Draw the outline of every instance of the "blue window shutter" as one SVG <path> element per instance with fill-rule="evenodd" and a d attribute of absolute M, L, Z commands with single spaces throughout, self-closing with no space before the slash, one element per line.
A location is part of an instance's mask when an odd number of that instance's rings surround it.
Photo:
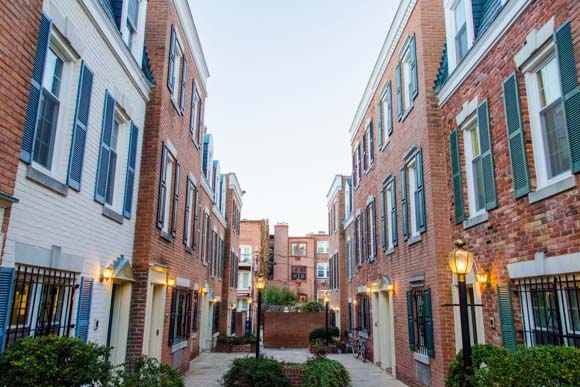
<path fill-rule="evenodd" d="M 418 228 L 420 232 L 426 232 L 426 214 L 424 182 L 423 165 L 422 151 L 420 148 L 416 156 L 416 189 L 415 193 L 416 217 Z"/>
<path fill-rule="evenodd" d="M 187 61 L 185 57 L 183 57 L 183 61 L 181 79 L 180 103 L 180 110 L 181 114 L 184 114 L 185 108 L 186 93 L 187 81 Z"/>
<path fill-rule="evenodd" d="M 484 193 L 486 210 L 491 210 L 497 207 L 498 204 L 497 199 L 493 158 L 493 152 L 491 138 L 491 130 L 489 121 L 488 106 L 487 99 L 479 105 L 477 111 L 477 117 L 480 136 L 480 141 L 482 164 L 484 187 Z"/>
<path fill-rule="evenodd" d="M 131 218 L 133 198 L 136 164 L 138 137 L 139 130 L 135 124 L 131 121 L 131 126 L 129 146 L 127 169 L 126 178 L 125 190 L 125 194 L 123 208 L 123 214 L 127 219 Z"/>
<path fill-rule="evenodd" d="M 392 85 L 390 80 L 387 85 L 386 95 L 387 103 L 387 125 L 388 135 L 390 136 L 393 132 L 393 119 L 392 98 Z"/>
<path fill-rule="evenodd" d="M 397 110 L 398 120 L 401 120 L 403 116 L 402 95 L 402 89 L 401 70 L 401 66 L 399 62 L 396 67 L 396 83 L 397 105 Z"/>
<path fill-rule="evenodd" d="M 158 197 L 157 227 L 161 229 L 163 228 L 163 226 L 165 215 L 165 211 L 166 189 L 167 191 L 166 181 L 167 175 L 166 177 L 167 154 L 168 150 L 164 142 L 162 148 L 161 162 L 160 173 L 160 183 Z"/>
<path fill-rule="evenodd" d="M 14 272 L 14 268 L 0 267 L 0 353 L 4 350 L 5 340 L 5 334 L 9 319 L 9 315 L 11 308 L 12 293 Z"/>
<path fill-rule="evenodd" d="M 410 51 L 410 59 L 411 61 L 410 66 L 411 78 L 410 93 L 413 100 L 417 97 L 418 93 L 418 71 L 417 66 L 416 43 L 416 38 L 414 34 L 411 38 L 409 45 Z"/>
<path fill-rule="evenodd" d="M 93 80 L 93 73 L 86 65 L 85 61 L 81 61 L 81 66 L 79 83 L 78 87 L 74 121 L 72 133 L 71 147 L 69 161 L 67 183 L 73 189 L 80 191 L 81 183 L 82 171 L 87 133 Z"/>
<path fill-rule="evenodd" d="M 369 126 L 369 135 L 370 159 L 371 163 L 374 159 L 374 131 L 372 119 Z"/>
<path fill-rule="evenodd" d="M 560 72 L 564 108 L 568 133 L 568 138 L 570 147 L 571 163 L 573 173 L 580 172 L 580 93 L 576 63 L 574 55 L 574 46 L 571 31 L 571 26 L 569 21 L 561 26 L 555 33 L 556 47 Z"/>
<path fill-rule="evenodd" d="M 425 337 L 427 352 L 430 357 L 434 357 L 435 355 L 434 335 L 433 328 L 432 303 L 431 298 L 431 289 L 424 289 L 424 304 L 425 312 L 424 310 L 425 320 Z"/>
<path fill-rule="evenodd" d="M 170 41 L 169 53 L 168 68 L 168 78 L 167 83 L 169 90 L 173 92 L 174 84 L 174 69 L 175 61 L 176 39 L 176 35 L 175 28 L 172 24 L 171 28 Z"/>
<path fill-rule="evenodd" d="M 462 180 L 460 160 L 459 150 L 458 129 L 456 128 L 451 132 L 449 137 L 450 147 L 450 156 L 452 180 L 453 194 L 455 214 L 455 221 L 457 225 L 463 222 L 465 218 L 465 214 L 463 198 Z"/>
<path fill-rule="evenodd" d="M 407 291 L 406 295 L 407 297 L 407 306 L 408 326 L 408 330 L 409 346 L 411 351 L 414 351 L 416 347 L 415 340 L 415 332 L 414 315 L 413 296 L 411 292 Z"/>
<path fill-rule="evenodd" d="M 406 172 L 406 167 L 401 167 L 401 196 L 402 214 L 402 218 L 403 236 L 405 241 L 408 240 L 409 235 L 408 224 L 408 211 L 407 194 L 406 179 L 407 181 Z"/>
<path fill-rule="evenodd" d="M 110 161 L 110 147 L 114 117 L 115 101 L 111 95 L 106 91 L 105 96 L 100 147 L 99 158 L 97 169 L 97 176 L 95 190 L 95 200 L 103 205 L 105 201 L 105 195 L 107 191 L 108 172 Z"/>
<path fill-rule="evenodd" d="M 381 227 L 382 247 L 383 251 L 386 251 L 387 247 L 387 238 L 386 221 L 387 223 L 386 217 L 386 213 L 385 208 L 386 204 L 384 198 L 385 200 L 385 189 L 380 190 L 381 213 Z"/>
<path fill-rule="evenodd" d="M 111 3 L 111 7 L 117 28 L 120 30 L 121 28 L 121 20 L 122 12 L 123 0 L 109 0 Z"/>
<path fill-rule="evenodd" d="M 22 138 L 21 151 L 20 159 L 26 163 L 30 164 L 32 160 L 32 155 L 36 132 L 44 71 L 47 53 L 49 48 L 49 44 L 51 32 L 51 20 L 42 12 L 34 64 L 27 110 Z"/>
<path fill-rule="evenodd" d="M 396 192 L 396 179 L 397 178 L 393 177 L 391 189 L 391 193 L 392 197 L 391 196 L 392 207 L 390 210 L 391 222 L 392 224 L 391 231 L 393 246 L 398 246 L 398 232 L 397 215 Z"/>
<path fill-rule="evenodd" d="M 91 308 L 93 284 L 93 278 L 81 277 L 79 293 L 79 298 L 77 314 L 76 329 L 75 336 L 82 339 L 84 342 L 88 342 L 89 325 Z"/>

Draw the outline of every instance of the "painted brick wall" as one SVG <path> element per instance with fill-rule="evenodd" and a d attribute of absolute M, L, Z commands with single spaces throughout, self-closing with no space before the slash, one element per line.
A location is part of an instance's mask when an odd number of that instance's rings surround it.
<path fill-rule="evenodd" d="M 309 342 L 308 336 L 311 331 L 325 326 L 325 313 L 296 313 L 274 312 L 266 311 L 264 319 L 264 348 L 309 348 Z"/>

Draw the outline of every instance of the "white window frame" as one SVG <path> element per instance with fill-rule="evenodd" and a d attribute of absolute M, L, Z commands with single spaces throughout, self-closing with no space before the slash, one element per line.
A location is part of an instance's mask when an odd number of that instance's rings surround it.
<path fill-rule="evenodd" d="M 291 245 L 291 250 L 292 256 L 305 257 L 306 257 L 307 253 L 307 244 L 304 242 L 292 242 Z M 303 245 L 304 245 L 304 254 L 294 254 L 295 250 L 294 249 L 294 245 L 298 245 L 298 249 L 299 253 L 301 251 L 300 246 Z"/>
<path fill-rule="evenodd" d="M 413 104 L 413 99 L 411 95 L 411 84 L 413 76 L 411 72 L 411 64 L 410 49 L 409 40 L 408 40 L 401 56 L 400 66 L 401 74 L 401 87 L 403 107 L 403 115 L 407 112 L 412 108 Z"/>
<path fill-rule="evenodd" d="M 456 31 L 455 30 L 455 10 L 460 2 L 464 2 L 464 4 L 468 42 L 467 50 L 469 51 L 473 45 L 475 40 L 472 4 L 470 0 L 446 0 L 444 7 L 445 11 L 446 37 L 448 53 L 448 59 L 449 73 L 452 73 L 454 69 L 458 66 L 457 55 L 457 50 L 455 44 Z"/>
<path fill-rule="evenodd" d="M 115 176 L 114 182 L 113 201 L 111 204 L 105 202 L 105 206 L 118 213 L 122 213 L 122 208 L 124 200 L 126 174 L 128 158 L 130 135 L 130 130 L 131 120 L 126 114 L 120 106 L 116 103 L 114 114 L 114 119 L 118 124 L 118 129 L 116 149 L 117 158 Z"/>
<path fill-rule="evenodd" d="M 248 259 L 247 263 L 248 262 L 251 263 L 252 259 L 252 247 L 248 245 L 240 245 L 240 262 L 245 263 L 244 259 L 247 255 Z M 248 252 L 244 253 L 244 251 L 246 248 Z"/>
<path fill-rule="evenodd" d="M 187 217 L 186 221 L 188 225 L 188 232 L 186 236 L 186 246 L 192 248 L 192 240 L 193 240 L 192 236 L 195 231 L 195 226 L 192 222 L 194 215 L 197 210 L 195 201 L 193 201 L 196 189 L 193 180 L 188 180 L 187 188 L 188 192 L 188 201 L 187 205 L 189 209 L 188 217 Z"/>
<path fill-rule="evenodd" d="M 374 137 L 371 145 L 371 137 L 370 133 L 371 129 L 372 121 L 369 117 L 367 120 L 365 131 L 367 149 L 366 149 L 368 163 L 367 161 L 367 167 L 364 172 L 368 172 L 373 164 L 374 160 L 374 139 L 375 141 Z"/>
<path fill-rule="evenodd" d="M 325 262 L 319 262 L 318 264 L 317 262 L 317 267 L 316 278 L 319 279 L 325 279 L 329 278 L 329 263 Z M 323 275 L 321 277 L 320 273 L 320 269 L 321 270 L 323 271 Z"/>
<path fill-rule="evenodd" d="M 175 29 L 175 55 L 173 77 L 173 89 L 171 93 L 171 99 L 177 110 L 180 111 L 181 86 L 182 80 L 182 73 L 184 54 L 184 50 L 177 29 Z"/>
<path fill-rule="evenodd" d="M 415 193 L 417 191 L 416 180 L 417 167 L 416 160 L 416 156 L 412 156 L 414 157 L 408 161 L 406 167 L 407 177 L 408 201 L 407 199 L 408 204 L 409 228 L 411 238 L 416 236 L 420 234 L 419 227 L 417 223 L 416 214 L 417 210 L 416 206 Z"/>
<path fill-rule="evenodd" d="M 173 189 L 174 181 L 173 171 L 177 162 L 175 157 L 167 148 L 165 164 L 166 187 L 165 191 L 164 212 L 163 220 L 162 231 L 169 234 L 169 228 L 171 217 L 170 208 L 171 210 L 171 204 L 173 201 L 172 193 Z"/>
<path fill-rule="evenodd" d="M 393 234 L 393 229 L 392 218 L 391 214 L 392 214 L 393 207 L 397 204 L 393 202 L 393 189 L 395 189 L 394 185 L 392 179 L 387 185 L 384 193 L 386 197 L 384 200 L 385 201 L 386 211 L 385 215 L 387 243 L 387 249 L 390 249 L 394 247 Z"/>
<path fill-rule="evenodd" d="M 388 107 L 389 101 L 387 100 L 388 94 L 385 88 L 385 91 L 381 97 L 380 101 L 381 109 L 380 115 L 381 113 L 382 130 L 380 131 L 382 147 L 381 149 L 384 149 L 390 140 L 389 132 L 391 128 L 392 123 L 390 118 L 388 115 Z M 391 85 L 391 99 L 392 97 L 392 83 Z"/>
<path fill-rule="evenodd" d="M 557 62 L 554 40 L 552 39 L 544 48 L 528 61 L 521 69 L 524 74 L 528 104 L 535 169 L 537 185 L 536 191 L 569 178 L 572 174 L 571 169 L 559 175 L 552 178 L 548 178 L 547 163 L 544 152 L 545 146 L 542 132 L 543 132 L 540 115 L 540 110 L 539 92 L 536 75 L 539 70 L 554 58 Z M 562 98 L 561 83 L 559 86 L 561 99 Z M 561 80 L 560 73 L 557 78 Z"/>
<path fill-rule="evenodd" d="M 317 253 L 327 254 L 328 252 L 329 246 L 329 242 L 327 241 L 317 241 Z M 322 248 L 321 250 L 321 246 L 322 244 Z"/>
<path fill-rule="evenodd" d="M 376 235 L 376 220 L 375 222 L 376 214 L 375 201 L 374 197 L 369 197 L 367 201 L 367 205 L 366 209 L 368 210 L 367 215 L 368 227 L 367 231 L 368 239 L 368 246 L 367 257 L 369 261 L 373 261 L 376 256 L 376 248 L 375 250 L 376 243 L 375 239 Z"/>
<path fill-rule="evenodd" d="M 481 209 L 477 210 L 475 182 L 475 173 L 472 163 L 474 157 L 473 152 L 473 138 L 474 130 L 477 130 L 479 137 L 478 142 L 481 147 L 481 136 L 477 119 L 475 114 L 465 120 L 461 127 L 463 135 L 464 145 L 464 159 L 467 182 L 468 199 L 469 219 L 474 218 L 487 212 L 484 202 Z M 484 187 L 479 188 L 484 190 Z"/>
<path fill-rule="evenodd" d="M 356 166 L 357 170 L 355 171 L 356 173 L 356 183 L 357 183 L 355 187 L 356 188 L 360 185 L 360 181 L 362 176 L 362 172 L 361 167 L 362 166 L 361 161 L 362 163 L 361 157 L 360 144 L 358 141 L 355 146 L 355 150 Z"/>
<path fill-rule="evenodd" d="M 134 58 L 140 63 L 142 59 L 144 47 L 145 24 L 146 20 L 147 1 L 139 0 L 134 0 L 138 2 L 138 17 L 137 26 L 135 26 L 136 30 L 132 39 L 133 45 L 129 48 L 129 36 L 130 32 L 127 25 L 128 19 L 128 7 L 129 1 L 125 0 L 122 6 L 121 29 L 121 33 L 124 41 Z"/>
<path fill-rule="evenodd" d="M 350 215 L 351 211 L 351 203 L 350 199 L 351 193 L 351 185 L 347 183 L 345 185 L 344 195 L 345 211 L 345 218 L 346 218 Z"/>

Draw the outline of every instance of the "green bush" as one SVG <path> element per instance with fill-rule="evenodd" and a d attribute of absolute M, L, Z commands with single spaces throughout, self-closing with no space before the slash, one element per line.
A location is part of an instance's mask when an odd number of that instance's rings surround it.
<path fill-rule="evenodd" d="M 309 301 L 300 307 L 300 312 L 304 313 L 313 312 L 320 312 L 324 309 L 323 305 L 316 301 Z"/>
<path fill-rule="evenodd" d="M 341 363 L 337 361 L 324 358 L 318 358 L 307 362 L 304 368 L 305 383 L 305 387 L 345 387 L 350 386 L 351 380 L 350 375 L 346 368 Z"/>
<path fill-rule="evenodd" d="M 235 359 L 227 372 L 224 376 L 221 384 L 226 387 L 238 386 L 241 380 L 247 387 L 290 387 L 289 382 L 283 372 L 283 364 L 273 359 L 263 358 L 258 361 L 254 358 L 247 357 Z"/>
<path fill-rule="evenodd" d="M 309 341 L 312 343 L 319 339 L 324 340 L 325 340 L 326 334 L 326 330 L 323 326 L 323 328 L 319 328 L 312 330 L 309 334 Z M 328 330 L 328 338 L 329 342 L 334 340 L 332 339 L 340 337 L 340 332 L 338 328 L 336 327 L 329 327 Z"/>
<path fill-rule="evenodd" d="M 0 355 L 0 386 L 34 386 L 43 387 L 56 386 L 69 387 L 90 385 L 101 386 L 107 386 L 110 380 L 111 366 L 105 360 L 110 350 L 92 343 L 84 343 L 81 339 L 68 337 L 60 337 L 51 335 L 37 338 L 28 337 L 20 340 Z"/>
<path fill-rule="evenodd" d="M 126 363 L 117 370 L 113 386 L 118 387 L 184 387 L 184 384 L 178 372 L 174 369 L 166 365 L 161 365 L 156 359 L 143 356 Z"/>
<path fill-rule="evenodd" d="M 580 349 L 572 347 L 546 346 L 539 346 L 531 348 L 520 346 L 514 353 L 504 348 L 491 345 L 479 345 L 472 348 L 472 356 L 473 364 L 466 385 L 465 376 L 466 370 L 463 363 L 462 353 L 459 353 L 454 361 L 450 366 L 447 381 L 447 387 L 463 387 L 467 385 L 475 387 L 499 386 L 504 387 L 565 387 L 580 386 Z"/>
<path fill-rule="evenodd" d="M 298 297 L 287 287 L 278 286 L 274 285 L 270 285 L 265 288 L 263 295 L 263 300 L 264 304 L 271 305 L 292 306 L 298 301 Z"/>
<path fill-rule="evenodd" d="M 253 335 L 252 334 L 248 334 L 246 335 L 241 337 L 231 336 L 218 336 L 217 341 L 218 343 L 236 345 L 254 344 L 257 342 L 257 338 Z"/>

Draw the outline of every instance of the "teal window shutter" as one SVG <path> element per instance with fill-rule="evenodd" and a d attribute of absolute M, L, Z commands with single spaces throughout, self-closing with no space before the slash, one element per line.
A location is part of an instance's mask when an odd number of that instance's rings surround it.
<path fill-rule="evenodd" d="M 556 48 L 560 72 L 564 108 L 569 139 L 572 171 L 575 173 L 580 171 L 580 93 L 578 81 L 578 76 L 574 54 L 574 46 L 572 38 L 570 21 L 568 21 L 561 26 L 555 33 Z"/>
<path fill-rule="evenodd" d="M 87 133 L 93 80 L 93 73 L 86 65 L 85 61 L 81 62 L 80 76 L 78 88 L 74 122 L 72 133 L 71 147 L 69 161 L 67 182 L 70 187 L 75 190 L 80 191 L 82 171 Z"/>
<path fill-rule="evenodd" d="M 506 122 L 509 145 L 509 149 L 515 198 L 521 197 L 530 193 L 530 185 L 527 161 L 527 155 L 525 146 L 523 128 L 520 107 L 517 76 L 515 71 L 503 82 L 503 93 Z"/>
<path fill-rule="evenodd" d="M 20 159 L 26 163 L 30 164 L 32 160 L 32 154 L 36 133 L 38 118 L 40 101 L 46 58 L 49 48 L 49 44 L 51 32 L 51 20 L 43 13 L 42 13 L 34 63 L 27 110 L 22 137 L 21 150 Z"/>
<path fill-rule="evenodd" d="M 517 348 L 516 334 L 513 310 L 511 290 L 509 284 L 502 285 L 497 285 L 497 292 L 500 323 L 503 346 L 513 351 Z"/>
<path fill-rule="evenodd" d="M 450 147 L 450 156 L 452 177 L 452 181 L 456 224 L 459 224 L 463 222 L 465 218 L 465 214 L 463 197 L 462 182 L 461 168 L 459 150 L 458 129 L 456 128 L 451 132 L 449 137 Z"/>
<path fill-rule="evenodd" d="M 383 115 L 384 115 L 383 109 L 382 96 L 377 105 L 377 128 L 378 142 L 379 148 L 382 148 L 383 144 L 384 132 Z"/>
<path fill-rule="evenodd" d="M 126 178 L 125 190 L 125 194 L 123 208 L 123 214 L 127 219 L 131 219 L 132 205 L 133 201 L 134 185 L 136 165 L 137 150 L 138 140 L 138 135 L 139 131 L 136 125 L 131 121 L 131 126 L 129 146 L 127 169 Z"/>
<path fill-rule="evenodd" d="M 431 298 L 431 293 L 430 289 L 424 289 L 425 327 L 425 336 L 427 352 L 430 357 L 434 357 L 435 355 L 434 335 L 433 328 L 432 303 Z"/>
<path fill-rule="evenodd" d="M 173 92 L 174 84 L 174 76 L 175 76 L 174 72 L 175 62 L 176 40 L 176 35 L 175 28 L 172 24 L 171 28 L 170 41 L 169 51 L 168 70 L 168 75 L 167 84 L 170 91 Z"/>
<path fill-rule="evenodd" d="M 410 41 L 409 45 L 410 53 L 410 66 L 411 78 L 410 93 L 413 100 L 417 97 L 418 93 L 418 71 L 417 66 L 416 43 L 416 38 L 414 33 Z"/>
<path fill-rule="evenodd" d="M 392 236 L 393 246 L 398 246 L 398 234 L 397 215 L 396 192 L 396 179 L 397 178 L 393 177 L 391 189 L 391 200 L 392 206 L 390 210 L 391 222 L 392 226 L 390 231 Z"/>
<path fill-rule="evenodd" d="M 4 350 L 5 342 L 5 334 L 10 316 L 12 293 L 14 272 L 14 268 L 4 267 L 0 267 L 0 353 Z"/>
<path fill-rule="evenodd" d="M 167 185 L 166 183 L 167 175 L 166 171 L 167 167 L 167 155 L 168 151 L 164 142 L 162 148 L 161 162 L 160 177 L 159 189 L 158 200 L 157 223 L 157 227 L 161 229 L 163 228 L 164 219 L 165 215 L 165 205 Z"/>
<path fill-rule="evenodd" d="M 402 95 L 402 87 L 401 70 L 401 66 L 399 62 L 396 67 L 396 83 L 397 105 L 397 110 L 398 120 L 401 120 L 403 116 Z"/>
<path fill-rule="evenodd" d="M 369 154 L 371 164 L 374 160 L 374 131 L 372 119 L 369 125 L 369 145 L 370 149 Z"/>
<path fill-rule="evenodd" d="M 421 233 L 426 231 L 426 212 L 424 182 L 422 151 L 420 148 L 415 158 L 416 162 L 416 189 L 415 193 L 416 219 L 419 231 Z"/>
<path fill-rule="evenodd" d="M 386 251 L 387 247 L 387 233 L 386 226 L 385 207 L 386 203 L 385 202 L 385 194 L 386 192 L 384 188 L 380 191 L 381 216 L 381 227 L 382 247 L 383 251 Z"/>
<path fill-rule="evenodd" d="M 180 103 L 180 113 L 184 115 L 185 107 L 186 96 L 187 80 L 187 59 L 183 56 L 183 61 L 181 78 Z"/>
<path fill-rule="evenodd" d="M 406 167 L 401 167 L 401 197 L 402 215 L 402 219 L 403 237 L 405 241 L 408 240 L 409 235 L 408 224 L 408 209 L 407 198 Z"/>
<path fill-rule="evenodd" d="M 386 96 L 387 104 L 387 131 L 389 135 L 390 136 L 393 132 L 393 119 L 392 98 L 392 85 L 390 80 L 387 84 Z"/>
<path fill-rule="evenodd" d="M 114 117 L 115 101 L 111 95 L 106 91 L 105 96 L 100 147 L 99 158 L 97 169 L 97 176 L 95 190 L 95 200 L 101 204 L 105 204 L 105 196 L 107 191 L 108 177 L 108 173 L 110 162 L 111 151 L 110 149 L 112 133 L 112 129 L 114 121 Z"/>
<path fill-rule="evenodd" d="M 91 308 L 93 284 L 93 279 L 91 278 L 81 277 L 78 306 L 75 336 L 82 339 L 84 342 L 88 342 L 89 325 Z"/>
<path fill-rule="evenodd" d="M 413 296 L 411 291 L 407 291 L 407 306 L 408 322 L 408 326 L 409 346 L 411 351 L 415 351 L 416 347 L 415 340 L 415 334 L 414 313 Z"/>
<path fill-rule="evenodd" d="M 177 228 L 178 205 L 180 186 L 180 163 L 177 161 L 176 166 L 174 185 L 173 206 L 171 221 L 172 228 L 171 229 L 171 233 L 174 238 L 176 236 Z"/>
<path fill-rule="evenodd" d="M 498 206 L 495 178 L 493 156 L 493 144 L 491 141 L 491 132 L 489 120 L 488 105 L 487 99 L 479 105 L 477 111 L 477 115 L 478 127 L 480 135 L 480 142 L 482 166 L 484 184 L 485 210 L 492 210 Z"/>

